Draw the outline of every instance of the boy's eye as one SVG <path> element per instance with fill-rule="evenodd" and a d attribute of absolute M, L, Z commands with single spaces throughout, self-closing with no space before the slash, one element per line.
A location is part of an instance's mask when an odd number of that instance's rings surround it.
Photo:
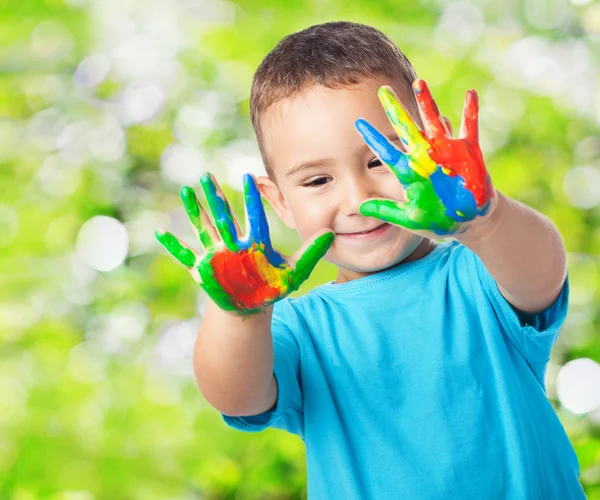
<path fill-rule="evenodd" d="M 302 185 L 305 187 L 316 187 L 325 184 L 327 181 L 327 177 L 318 177 L 320 178 L 316 178 L 311 181 Z"/>
<path fill-rule="evenodd" d="M 382 162 L 377 158 L 373 158 L 368 164 L 368 168 L 375 168 L 381 166 L 382 166 Z"/>

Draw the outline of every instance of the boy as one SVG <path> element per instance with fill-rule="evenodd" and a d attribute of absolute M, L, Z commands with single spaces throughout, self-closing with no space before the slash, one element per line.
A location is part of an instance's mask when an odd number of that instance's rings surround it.
<path fill-rule="evenodd" d="M 565 251 L 557 230 L 546 218 L 495 191 L 489 179 L 477 141 L 477 94 L 468 92 L 460 139 L 452 140 L 450 123 L 440 116 L 426 86 L 418 79 L 406 57 L 379 30 L 352 23 L 328 23 L 285 37 L 265 59 L 255 74 L 251 95 L 251 116 L 268 174 L 255 181 L 284 224 L 297 230 L 305 245 L 290 259 L 273 251 L 254 178 L 246 177 L 247 240 L 240 240 L 240 230 L 212 176 L 201 179 L 216 230 L 189 187 L 181 189 L 185 207 L 208 253 L 203 258 L 168 233 L 156 233 L 160 241 L 186 266 L 211 297 L 196 341 L 194 367 L 201 392 L 232 427 L 253 433 L 272 426 L 300 435 L 306 445 L 309 498 L 322 499 L 572 499 L 585 498 L 578 480 L 578 460 L 559 421 L 545 395 L 544 375 L 551 348 L 566 314 L 568 291 Z M 339 268 L 337 279 L 297 299 L 283 298 L 299 286 L 322 256 Z M 435 243 L 439 235 L 453 236 L 454 242 Z M 387 85 L 391 85 L 410 116 L 406 114 Z M 378 89 L 388 117 L 377 100 Z"/>

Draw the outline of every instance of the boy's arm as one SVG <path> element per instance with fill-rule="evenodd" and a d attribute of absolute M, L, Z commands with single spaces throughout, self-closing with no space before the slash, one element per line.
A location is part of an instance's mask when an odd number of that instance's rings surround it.
<path fill-rule="evenodd" d="M 205 250 L 202 255 L 167 231 L 156 230 L 156 237 L 172 256 L 185 266 L 210 298 L 197 338 L 194 354 L 194 369 L 199 387 L 206 399 L 222 413 L 231 416 L 250 416 L 266 412 L 274 406 L 278 393 L 274 371 L 274 357 L 271 324 L 274 303 L 284 298 L 299 287 L 307 278 L 333 242 L 334 234 L 329 229 L 318 232 L 290 257 L 283 256 L 272 247 L 265 212 L 256 182 L 251 174 L 244 175 L 244 193 L 246 210 L 247 236 L 241 240 L 240 231 L 224 194 L 210 174 L 204 174 L 200 181 L 215 222 L 215 229 L 192 189 L 184 185 L 181 196 L 187 213 Z"/>
<path fill-rule="evenodd" d="M 550 306 L 559 294 L 566 278 L 566 254 L 564 244 L 558 231 L 552 222 L 544 216 L 528 207 L 496 191 L 497 197 L 495 210 L 490 210 L 490 214 L 477 219 L 475 224 L 462 235 L 457 235 L 456 239 L 478 255 L 488 271 L 495 280 L 501 293 L 514 307 L 525 312 L 539 312 Z"/>
<path fill-rule="evenodd" d="M 222 413 L 231 416 L 246 416 L 260 414 L 274 407 L 277 397 L 277 384 L 273 374 L 274 361 L 271 330 L 272 305 L 256 314 L 244 317 L 224 312 L 210 300 L 207 308 L 196 341 L 194 352 L 194 370 L 198 386 L 209 403 Z"/>
<path fill-rule="evenodd" d="M 542 215 L 497 192 L 493 187 L 485 165 L 479 144 L 478 121 L 478 98 L 475 91 L 469 90 L 466 95 L 459 138 L 454 139 L 444 124 L 438 108 L 425 82 L 417 79 L 413 87 L 425 129 L 421 131 L 389 87 L 380 88 L 379 97 L 393 126 L 409 153 L 401 152 L 383 135 L 365 120 L 358 119 L 355 126 L 368 145 L 392 171 L 405 188 L 407 201 L 371 199 L 363 202 L 359 208 L 362 214 L 400 225 L 422 236 L 433 238 L 440 235 L 452 236 L 476 253 L 497 283 L 501 293 L 513 306 L 525 312 L 538 312 L 547 308 L 558 296 L 566 278 L 566 263 L 565 250 L 559 234 L 554 225 Z"/>

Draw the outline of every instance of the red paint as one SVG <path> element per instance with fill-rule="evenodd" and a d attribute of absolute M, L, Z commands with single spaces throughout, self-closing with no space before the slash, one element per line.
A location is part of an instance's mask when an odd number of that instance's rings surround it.
<path fill-rule="evenodd" d="M 426 132 L 422 134 L 430 146 L 428 152 L 432 160 L 447 170 L 449 175 L 458 175 L 463 179 L 465 187 L 472 193 L 478 206 L 484 206 L 492 196 L 493 190 L 491 180 L 487 172 L 479 144 L 478 127 L 478 96 L 474 90 L 469 90 L 466 95 L 460 134 L 459 138 L 453 139 L 448 131 L 441 117 L 437 106 L 426 83 L 422 80 L 416 80 L 413 86 L 416 98 L 424 118 Z"/>
<path fill-rule="evenodd" d="M 215 279 L 227 294 L 235 299 L 240 309 L 251 310 L 264 307 L 266 303 L 272 301 L 281 295 L 281 290 L 269 285 L 258 267 L 255 259 L 249 251 L 245 250 L 234 253 L 226 252 L 216 252 L 211 261 Z"/>
<path fill-rule="evenodd" d="M 475 147 L 463 139 L 450 140 L 446 139 L 429 139 L 430 147 L 429 154 L 432 160 L 449 170 L 449 175 L 458 175 L 463 179 L 465 187 L 472 193 L 478 206 L 484 206 L 492 196 L 492 185 L 485 166 L 479 146 Z"/>

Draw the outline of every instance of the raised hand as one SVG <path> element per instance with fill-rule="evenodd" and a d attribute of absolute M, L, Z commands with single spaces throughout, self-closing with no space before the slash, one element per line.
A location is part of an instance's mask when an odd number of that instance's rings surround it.
<path fill-rule="evenodd" d="M 187 267 L 196 280 L 218 306 L 225 310 L 245 314 L 256 312 L 288 295 L 295 290 L 307 279 L 317 263 L 325 255 L 335 238 L 332 232 L 319 232 L 289 259 L 276 251 L 271 244 L 267 220 L 259 191 L 253 176 L 249 174 L 244 175 L 244 189 L 247 237 L 240 240 L 240 230 L 231 213 L 229 205 L 218 185 L 209 174 L 204 174 L 200 181 L 211 213 L 215 222 L 216 230 L 200 204 L 192 188 L 184 186 L 180 193 L 186 212 L 197 233 L 205 252 L 201 255 L 169 232 L 157 230 L 155 234 L 159 242 L 182 264 Z"/>
<path fill-rule="evenodd" d="M 475 217 L 487 214 L 494 191 L 478 142 L 478 103 L 476 91 L 467 91 L 459 139 L 453 139 L 447 130 L 425 82 L 417 79 L 413 87 L 423 120 L 425 131 L 421 131 L 399 102 L 390 87 L 381 87 L 378 94 L 386 113 L 396 132 L 408 150 L 408 155 L 398 150 L 391 142 L 364 119 L 357 120 L 356 127 L 367 144 L 394 173 L 406 190 L 407 201 L 403 203 L 392 200 L 371 199 L 362 203 L 360 209 L 362 215 L 375 217 L 420 233 L 433 233 L 437 235 L 448 235 L 464 232 Z"/>

